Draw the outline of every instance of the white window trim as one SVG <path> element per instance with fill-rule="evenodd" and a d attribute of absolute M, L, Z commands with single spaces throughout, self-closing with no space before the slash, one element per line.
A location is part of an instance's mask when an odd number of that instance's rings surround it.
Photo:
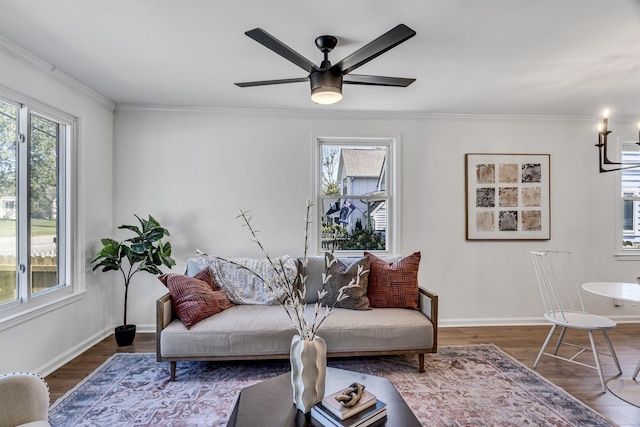
<path fill-rule="evenodd" d="M 388 218 L 387 247 L 385 251 L 374 251 L 382 256 L 386 256 L 399 254 L 402 250 L 400 241 L 401 225 L 399 208 L 401 204 L 401 178 L 400 174 L 401 150 L 401 134 L 386 135 L 360 136 L 311 134 L 311 168 L 312 174 L 310 194 L 315 207 L 312 214 L 312 227 L 310 247 L 310 251 L 319 255 L 323 253 L 320 246 L 321 238 L 321 228 L 317 225 L 320 220 L 322 207 L 319 202 L 322 184 L 320 177 L 321 167 L 320 145 L 324 144 L 347 145 L 351 144 L 355 146 L 366 144 L 379 145 L 388 145 L 391 161 L 387 163 L 386 189 L 392 193 L 387 206 Z M 336 251 L 335 255 L 352 256 L 362 251 Z"/>
<path fill-rule="evenodd" d="M 68 130 L 66 148 L 62 150 L 64 158 L 60 160 L 66 164 L 67 172 L 60 185 L 65 185 L 66 200 L 64 201 L 66 212 L 65 224 L 60 231 L 65 233 L 66 246 L 65 250 L 63 271 L 66 275 L 64 281 L 70 285 L 55 289 L 33 296 L 26 302 L 17 301 L 3 305 L 0 311 L 0 332 L 35 318 L 71 303 L 83 297 L 85 293 L 85 284 L 83 274 L 83 268 L 77 260 L 83 259 L 82 240 L 78 207 L 78 172 L 79 168 L 78 141 L 78 118 L 22 93 L 0 86 L 0 97 L 15 105 L 16 102 L 22 103 L 37 113 L 56 120 L 68 126 Z"/>

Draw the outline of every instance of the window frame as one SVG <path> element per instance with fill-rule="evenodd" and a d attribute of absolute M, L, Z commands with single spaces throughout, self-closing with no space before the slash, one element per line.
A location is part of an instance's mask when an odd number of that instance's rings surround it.
<path fill-rule="evenodd" d="M 386 161 L 385 189 L 387 224 L 385 250 L 366 250 L 381 256 L 396 255 L 400 249 L 400 226 L 398 210 L 400 203 L 400 180 L 399 167 L 401 155 L 401 135 L 349 136 L 334 136 L 312 135 L 311 164 L 312 177 L 311 182 L 311 199 L 315 205 L 314 213 L 313 230 L 311 234 L 312 250 L 318 255 L 326 251 L 322 249 L 322 234 L 323 198 L 336 198 L 336 196 L 322 196 L 322 147 L 326 145 L 333 145 L 359 147 L 382 146 L 386 147 Z M 334 255 L 339 256 L 354 256 L 363 254 L 363 250 L 335 250 Z M 338 182 L 341 192 L 343 184 Z"/>
<path fill-rule="evenodd" d="M 4 330 L 73 302 L 80 298 L 84 292 L 84 282 L 77 271 L 77 264 L 73 261 L 77 246 L 75 240 L 77 233 L 71 225 L 77 223 L 76 185 L 77 167 L 77 140 L 78 118 L 59 109 L 7 88 L 0 86 L 0 101 L 18 107 L 18 141 L 25 134 L 25 142 L 17 142 L 17 162 L 22 164 L 16 172 L 19 176 L 16 198 L 17 216 L 23 215 L 28 218 L 28 206 L 30 202 L 28 172 L 24 165 L 29 163 L 29 157 L 23 158 L 30 150 L 30 140 L 31 114 L 54 121 L 60 125 L 60 134 L 57 153 L 58 169 L 57 182 L 59 199 L 57 204 L 58 250 L 57 254 L 58 272 L 58 285 L 32 295 L 30 283 L 30 246 L 31 242 L 30 229 L 30 219 L 19 221 L 17 238 L 21 239 L 16 256 L 16 285 L 19 289 L 17 299 L 0 305 L 0 331 Z M 25 273 L 19 272 L 21 263 L 25 265 Z M 28 194 L 21 198 L 20 194 Z"/>

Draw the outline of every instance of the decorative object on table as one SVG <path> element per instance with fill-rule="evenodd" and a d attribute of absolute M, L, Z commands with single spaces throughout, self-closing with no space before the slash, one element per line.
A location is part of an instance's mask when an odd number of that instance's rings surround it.
<path fill-rule="evenodd" d="M 334 399 L 339 402 L 346 408 L 350 408 L 354 406 L 359 402 L 363 395 L 365 387 L 364 385 L 357 383 L 352 383 L 349 387 L 344 390 L 338 395 Z"/>
<path fill-rule="evenodd" d="M 293 401 L 297 408 L 303 412 L 307 413 L 314 404 L 321 400 L 325 392 L 326 369 L 327 363 L 327 346 L 325 340 L 316 335 L 312 340 L 303 339 L 299 334 L 292 337 L 290 354 L 291 376 L 293 395 Z"/>
<path fill-rule="evenodd" d="M 325 396 L 322 400 L 321 404 L 324 410 L 332 413 L 337 418 L 344 420 L 363 411 L 376 404 L 377 400 L 376 396 L 362 386 L 360 397 L 355 399 L 353 395 L 358 396 L 358 392 L 352 387 Z M 344 400 L 345 397 L 350 400 Z M 345 401 L 347 405 L 344 404 Z"/>
<path fill-rule="evenodd" d="M 91 262 L 95 263 L 93 270 L 101 268 L 103 272 L 110 271 L 121 271 L 125 287 L 123 324 L 115 328 L 115 337 L 119 346 L 131 345 L 135 338 L 136 325 L 127 324 L 127 310 L 128 292 L 132 277 L 141 270 L 156 275 L 163 274 L 159 267 L 163 265 L 169 268 L 175 265 L 175 261 L 171 258 L 171 243 L 161 241 L 166 236 L 170 235 L 169 231 L 163 227 L 150 215 L 146 220 L 134 215 L 138 220 L 141 226 L 131 225 L 121 225 L 117 229 L 126 229 L 134 232 L 135 236 L 119 242 L 110 238 L 103 238 L 101 242 L 103 246 Z"/>
<path fill-rule="evenodd" d="M 466 198 L 466 240 L 550 240 L 550 154 L 478 154 L 472 153 L 465 156 Z"/>
<path fill-rule="evenodd" d="M 332 276 L 323 274 L 323 288 L 318 293 L 318 298 L 312 318 L 308 319 L 305 315 L 306 274 L 305 269 L 307 264 L 308 240 L 312 202 L 308 201 L 306 208 L 304 242 L 304 253 L 298 278 L 292 279 L 288 274 L 281 258 L 277 259 L 271 258 L 266 248 L 258 239 L 257 232 L 251 224 L 251 212 L 241 211 L 239 218 L 271 265 L 274 273 L 271 278 L 265 278 L 254 272 L 256 276 L 261 278 L 269 294 L 273 296 L 285 311 L 298 335 L 293 337 L 291 342 L 290 357 L 293 394 L 293 401 L 300 412 L 308 413 L 314 405 L 322 400 L 325 390 L 326 362 L 326 343 L 317 336 L 317 332 L 326 318 L 333 312 L 337 304 L 349 297 L 349 290 L 360 286 L 361 279 L 369 272 L 362 265 L 358 265 L 356 273 L 349 282 L 340 287 L 334 301 L 329 304 L 323 304 L 323 299 L 327 294 L 326 285 Z M 336 260 L 327 256 L 326 261 L 328 270 Z"/>
<path fill-rule="evenodd" d="M 594 146 L 598 147 L 599 155 L 599 172 L 601 173 L 615 171 L 640 167 L 640 163 L 626 162 L 616 162 L 609 160 L 608 153 L 608 136 L 611 132 L 608 127 L 609 111 L 608 109 L 603 112 L 603 123 L 598 126 L 598 143 Z M 638 124 L 638 134 L 639 140 L 636 144 L 640 145 L 640 121 Z M 609 168 L 605 170 L 605 166 Z"/>
<path fill-rule="evenodd" d="M 312 418 L 319 422 L 324 426 L 331 427 L 362 427 L 383 425 L 386 421 L 387 413 L 387 405 L 380 400 L 376 400 L 373 405 L 370 405 L 362 410 L 346 418 L 340 418 L 330 411 L 326 406 L 321 403 L 314 406 L 311 411 Z"/>
<path fill-rule="evenodd" d="M 327 360 L 329 367 L 365 372 L 388 379 L 397 387 L 403 399 L 423 425 L 431 425 L 437 420 L 442 425 L 474 425 L 481 419 L 487 426 L 520 425 L 553 425 L 609 427 L 616 424 L 602 416 L 563 389 L 555 385 L 494 345 L 440 346 L 437 353 L 427 355 L 429 368 L 424 374 L 416 375 L 418 363 L 415 357 L 393 356 Z M 157 362 L 156 353 L 117 353 L 61 398 L 56 399 L 50 409 L 50 423 L 55 426 L 73 427 L 83 425 L 129 425 L 134 418 L 139 425 L 177 426 L 225 425 L 238 399 L 238 391 L 243 388 L 289 372 L 289 363 L 280 359 L 267 364 L 263 361 L 239 361 L 220 364 L 186 361 L 181 364 L 179 382 L 167 381 L 168 366 Z M 282 410 L 288 409 L 304 418 L 287 399 Z M 487 393 L 478 391 L 490 391 L 491 399 L 500 405 L 487 405 Z M 398 407 L 389 403 L 389 421 Z M 460 396 L 464 396 L 464 407 L 460 405 Z M 189 409 L 180 412 L 177 407 Z"/>

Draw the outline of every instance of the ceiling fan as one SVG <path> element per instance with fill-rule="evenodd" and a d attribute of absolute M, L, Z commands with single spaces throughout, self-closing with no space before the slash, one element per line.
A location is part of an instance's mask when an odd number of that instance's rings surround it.
<path fill-rule="evenodd" d="M 246 35 L 303 69 L 309 73 L 307 77 L 234 83 L 240 87 L 247 87 L 301 82 L 309 80 L 311 85 L 311 99 L 318 104 L 332 104 L 342 100 L 342 84 L 351 84 L 406 87 L 413 83 L 416 79 L 406 78 L 350 74 L 354 70 L 403 42 L 414 36 L 416 32 L 404 24 L 400 24 L 353 53 L 334 65 L 328 59 L 328 54 L 334 49 L 338 41 L 336 37 L 328 35 L 318 36 L 315 41 L 316 46 L 324 55 L 323 61 L 317 66 L 259 27 L 245 32 Z"/>

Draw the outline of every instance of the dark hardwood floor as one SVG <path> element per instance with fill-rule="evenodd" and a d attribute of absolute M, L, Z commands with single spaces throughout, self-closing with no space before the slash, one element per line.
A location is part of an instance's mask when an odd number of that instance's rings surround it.
<path fill-rule="evenodd" d="M 547 357 L 543 357 L 536 371 L 550 381 L 561 387 L 601 414 L 607 417 L 620 426 L 640 426 L 640 409 L 621 400 L 610 393 L 603 393 L 596 371 Z M 485 327 L 443 328 L 439 330 L 439 346 L 478 344 L 493 343 L 528 367 L 532 366 L 540 346 L 549 330 L 549 326 L 520 326 L 516 327 Z M 49 384 L 52 403 L 77 384 L 116 352 L 155 352 L 155 334 L 138 334 L 133 346 L 118 348 L 112 335 L 45 378 Z M 620 324 L 609 334 L 618 355 L 623 371 L 622 378 L 629 378 L 640 358 L 640 324 Z M 601 357 L 606 380 L 617 378 L 615 366 L 609 357 Z M 587 334 L 569 331 L 566 340 L 581 344 L 588 344 Z M 589 352 L 579 356 L 587 362 L 592 363 L 592 357 Z M 598 343 L 604 346 L 601 334 L 597 339 Z"/>

